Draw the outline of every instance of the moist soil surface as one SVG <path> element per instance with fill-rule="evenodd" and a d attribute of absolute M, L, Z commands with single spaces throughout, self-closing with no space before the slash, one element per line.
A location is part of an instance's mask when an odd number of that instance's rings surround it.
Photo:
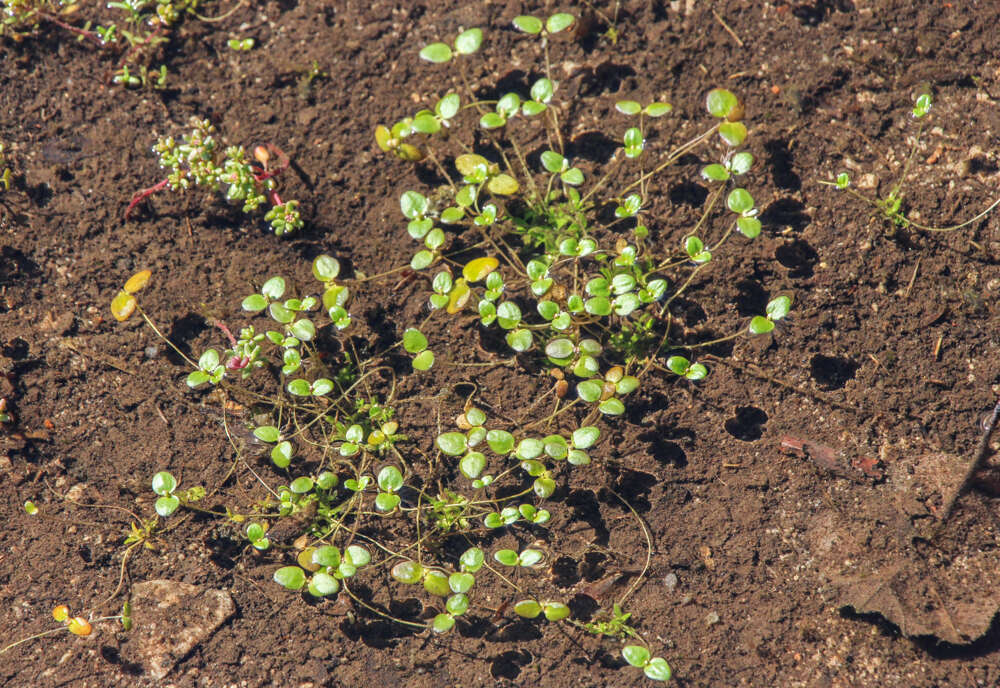
<path fill-rule="evenodd" d="M 820 183 L 846 170 L 859 193 L 885 197 L 904 171 L 919 125 L 910 114 L 916 95 L 931 92 L 935 102 L 902 186 L 903 207 L 918 224 L 945 227 L 973 218 L 999 195 L 1000 71 L 996 8 L 992 2 L 597 2 L 594 9 L 535 3 L 282 0 L 244 4 L 221 22 L 183 21 L 155 59 L 169 68 L 166 89 L 125 90 L 110 81 L 119 59 L 49 23 L 24 40 L 0 42 L 0 135 L 14 178 L 0 201 L 0 391 L 14 417 L 0 432 L 0 621 L 5 643 L 56 627 L 49 612 L 58 603 L 91 618 L 116 615 L 134 585 L 163 578 L 230 594 L 236 609 L 214 633 L 183 650 L 165 680 L 152 678 L 136 634 L 107 619 L 86 639 L 59 632 L 0 653 L 0 683 L 6 686 L 651 686 L 621 659 L 621 643 L 566 624 L 521 620 L 506 608 L 516 593 L 491 583 L 452 633 L 437 635 L 384 620 L 372 608 L 419 620 L 428 596 L 398 591 L 381 571 L 356 585 L 370 609 L 343 595 L 321 600 L 283 590 L 271 575 L 295 556 L 278 547 L 258 553 L 226 519 L 181 514 L 123 562 L 131 515 L 152 516 L 151 474 L 168 468 L 185 486 L 205 485 L 211 509 L 252 506 L 287 477 L 262 454 L 238 457 L 204 391 L 187 389 L 188 366 L 136 317 L 120 325 L 107 305 L 131 273 L 152 269 L 141 306 L 185 354 L 226 345 L 212 317 L 240 326 L 239 300 L 274 273 L 308 285 L 311 259 L 324 252 L 339 258 L 352 289 L 352 344 L 384 351 L 426 315 L 428 280 L 356 279 L 406 266 L 414 250 L 397 202 L 403 188 L 426 190 L 435 170 L 384 155 L 373 143 L 373 129 L 436 103 L 455 72 L 419 60 L 419 47 L 475 25 L 488 36 L 467 74 L 485 100 L 531 83 L 540 52 L 510 26 L 515 15 L 566 10 L 586 17 L 574 35 L 551 40 L 567 150 L 589 174 L 607 164 L 629 121 L 613 109 L 615 100 L 668 100 L 675 110 L 648 134 L 647 150 L 664 152 L 705 123 L 704 94 L 723 86 L 743 99 L 755 167 L 743 182 L 761 207 L 762 235 L 727 252 L 672 305 L 674 320 L 703 341 L 741 327 L 777 293 L 794 295 L 793 313 L 772 333 L 695 352 L 711 373 L 695 385 L 666 372 L 649 375 L 621 418 L 600 421 L 603 437 L 587 470 L 560 473 L 539 586 L 570 604 L 575 621 L 593 621 L 625 595 L 630 622 L 684 686 L 1000 686 L 997 482 L 989 455 L 946 521 L 939 518 L 974 456 L 999 385 L 1000 216 L 991 213 L 954 232 L 930 232 L 893 223 L 857 198 Z M 433 317 L 423 327 L 442 359 L 474 342 L 481 369 L 441 365 L 420 376 L 396 359 L 401 451 L 418 463 L 474 390 L 479 404 L 501 418 L 520 418 L 549 384 L 486 337 L 470 317 Z M 202 191 L 155 195 L 122 221 L 131 195 L 163 177 L 150 148 L 158 136 L 183 134 L 190 116 L 210 118 L 227 144 L 275 143 L 294 163 L 279 179 L 281 194 L 301 200 L 306 229 L 279 239 L 261 221 Z M 675 247 L 695 221 L 710 187 L 698 174 L 709 153 L 700 149 L 651 182 L 645 215 L 653 244 Z M 490 546 L 524 548 L 542 531 L 512 528 Z M 227 48 L 231 36 L 256 39 L 248 53 Z M 617 44 L 604 35 L 616 10 Z M 326 75 L 303 80 L 313 61 Z M 206 15 L 232 8 L 203 2 Z"/>

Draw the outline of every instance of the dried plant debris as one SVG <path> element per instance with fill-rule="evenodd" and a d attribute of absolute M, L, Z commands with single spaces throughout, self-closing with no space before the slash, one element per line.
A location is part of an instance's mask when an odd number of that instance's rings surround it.
<path fill-rule="evenodd" d="M 877 494 L 857 495 L 853 489 L 851 503 L 817 514 L 809 524 L 806 539 L 821 576 L 837 590 L 839 606 L 864 614 L 877 614 L 893 624 L 907 637 L 929 636 L 954 645 L 970 644 L 987 632 L 1000 607 L 1000 557 L 996 534 L 987 528 L 974 525 L 991 519 L 974 518 L 974 512 L 996 508 L 985 495 L 974 492 L 966 496 L 961 509 L 955 511 L 946 523 L 939 520 L 943 507 L 961 487 L 969 459 L 945 453 L 896 448 L 886 453 L 887 481 L 869 488 Z"/>

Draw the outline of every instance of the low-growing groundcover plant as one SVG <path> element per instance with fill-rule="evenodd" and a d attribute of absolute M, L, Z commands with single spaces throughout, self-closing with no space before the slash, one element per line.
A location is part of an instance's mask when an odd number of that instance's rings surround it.
<path fill-rule="evenodd" d="M 725 251 L 738 250 L 761 233 L 755 200 L 738 182 L 753 167 L 741 102 L 723 88 L 706 91 L 707 122 L 699 135 L 669 150 L 650 150 L 646 134 L 673 106 L 664 102 L 616 101 L 621 149 L 602 175 L 590 180 L 587 162 L 567 158 L 560 87 L 550 67 L 550 39 L 574 26 L 575 17 L 558 12 L 548 18 L 518 16 L 513 28 L 535 42 L 543 61 L 537 80 L 492 99 L 477 99 L 466 87 L 466 62 L 479 50 L 485 37 L 478 27 L 425 47 L 419 55 L 442 70 L 458 61 L 461 88 L 440 94 L 433 106 L 375 131 L 376 145 L 408 164 L 429 165 L 445 182 L 439 189 L 402 189 L 399 205 L 407 226 L 399 240 L 417 242 L 407 270 L 427 274 L 426 319 L 401 325 L 397 343 L 381 347 L 353 336 L 352 293 L 367 282 L 343 277 L 338 259 L 322 254 L 312 262 L 312 286 L 302 289 L 289 277 L 272 275 L 239 302 L 247 320 L 237 327 L 212 319 L 220 343 L 189 359 L 188 388 L 220 392 L 233 416 L 224 418 L 238 461 L 266 485 L 267 495 L 257 502 L 204 510 L 202 486 L 182 488 L 167 465 L 150 477 L 156 513 L 130 535 L 130 548 L 152 537 L 162 519 L 179 519 L 188 511 L 215 515 L 236 525 L 247 550 L 271 559 L 275 585 L 319 599 L 336 595 L 375 615 L 440 637 L 467 623 L 492 623 L 507 612 L 540 624 L 560 623 L 623 643 L 620 662 L 659 682 L 671 679 L 672 668 L 644 638 L 640 619 L 625 609 L 652 560 L 652 536 L 635 510 L 622 498 L 648 545 L 642 573 L 610 608 L 591 618 L 575 618 L 569 601 L 544 572 L 554 563 L 567 485 L 605 459 L 604 437 L 654 375 L 689 386 L 710 375 L 696 352 L 728 341 L 770 333 L 791 312 L 791 295 L 776 293 L 761 314 L 739 324 L 728 321 L 726 334 L 705 336 L 687 328 L 675 307 L 681 298 L 698 300 L 698 289 Z M 397 410 L 417 400 L 397 397 L 397 374 L 420 376 L 430 399 L 445 398 L 435 375 L 444 366 L 466 370 L 470 349 L 430 339 L 428 324 L 462 317 L 502 344 L 496 360 L 534 377 L 538 391 L 515 418 L 495 410 L 487 399 L 503 391 L 483 389 L 467 397 L 455 417 L 442 419 L 431 443 L 412 442 Z M 237 151 L 223 161 L 206 144 L 212 133 L 204 122 L 181 144 L 165 140 L 157 146 L 172 174 L 157 187 L 205 184 L 235 198 L 269 200 L 267 159 L 258 168 Z M 665 227 L 648 208 L 661 174 L 696 152 L 709 158 L 699 173 L 711 189 L 693 226 Z M 129 279 L 111 303 L 114 316 L 124 322 L 137 312 L 161 339 L 167 341 L 137 297 L 152 275 L 145 270 Z M 268 449 L 268 465 L 255 470 L 229 426 L 243 422 Z M 386 598 L 415 596 L 424 602 L 419 613 L 394 612 Z M 485 605 L 485 590 L 501 589 L 510 601 L 497 608 Z M 233 193 L 232 167 L 245 186 Z M 388 579 L 390 588 L 362 595 Z"/>
<path fill-rule="evenodd" d="M 228 201 L 242 203 L 242 211 L 246 213 L 256 211 L 263 203 L 269 203 L 271 207 L 264 216 L 277 236 L 294 232 L 304 226 L 296 200 L 283 201 L 277 192 L 275 178 L 289 167 L 290 159 L 280 148 L 271 143 L 255 146 L 251 160 L 242 146 L 231 146 L 220 151 L 214 126 L 208 121 L 193 117 L 190 124 L 193 130 L 179 142 L 172 137 L 160 138 L 151 150 L 159 156 L 159 165 L 169 172 L 168 176 L 153 186 L 135 193 L 125 212 L 126 221 L 134 208 L 145 199 L 162 190 L 181 191 L 198 185 L 214 192 L 223 192 Z"/>

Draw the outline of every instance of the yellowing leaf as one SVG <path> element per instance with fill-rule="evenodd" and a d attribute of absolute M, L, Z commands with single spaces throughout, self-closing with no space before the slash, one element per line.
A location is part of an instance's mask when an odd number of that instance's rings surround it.
<path fill-rule="evenodd" d="M 147 269 L 134 274 L 124 285 L 124 291 L 130 294 L 134 294 L 145 286 L 151 275 L 151 271 Z"/>
<path fill-rule="evenodd" d="M 519 188 L 518 182 L 512 177 L 506 174 L 500 174 L 489 180 L 487 187 L 490 192 L 499 195 L 512 195 L 518 192 Z"/>
<path fill-rule="evenodd" d="M 482 165 L 488 166 L 488 161 L 483 156 L 475 154 L 464 154 L 457 157 L 455 161 L 455 165 L 459 172 L 464 176 L 469 176 L 473 174 L 477 166 Z"/>
<path fill-rule="evenodd" d="M 418 162 L 425 157 L 424 151 L 413 145 L 406 143 L 400 143 L 396 151 L 396 155 L 402 159 L 412 162 Z"/>
<path fill-rule="evenodd" d="M 72 633 L 79 636 L 87 636 L 91 634 L 92 630 L 91 624 L 85 619 L 81 617 L 75 617 L 67 622 L 68 630 Z"/>
<path fill-rule="evenodd" d="M 471 295 L 471 291 L 465 279 L 460 277 L 455 282 L 449 296 L 448 304 L 446 310 L 450 314 L 454 314 L 460 311 L 467 303 Z"/>
<path fill-rule="evenodd" d="M 465 281 L 471 283 L 475 283 L 484 279 L 499 266 L 498 259 L 488 256 L 474 259 L 465 265 L 462 272 Z"/>
<path fill-rule="evenodd" d="M 392 137 L 389 129 L 382 125 L 378 125 L 375 130 L 375 140 L 380 149 L 385 152 L 389 152 L 392 148 L 390 144 L 390 141 Z"/>
<path fill-rule="evenodd" d="M 120 291 L 111 303 L 111 311 L 114 317 L 119 321 L 124 321 L 128 319 L 135 310 L 137 304 L 133 295 L 125 291 Z"/>

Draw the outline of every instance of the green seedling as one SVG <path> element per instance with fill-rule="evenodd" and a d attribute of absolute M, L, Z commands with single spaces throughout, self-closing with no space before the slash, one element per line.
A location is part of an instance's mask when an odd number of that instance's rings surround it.
<path fill-rule="evenodd" d="M 456 37 L 452 46 L 441 42 L 433 43 L 426 46 L 420 51 L 420 58 L 435 63 L 446 63 L 458 56 L 467 56 L 476 53 L 482 45 L 483 33 L 480 28 L 471 28 L 462 32 Z"/>
<path fill-rule="evenodd" d="M 550 621 L 559 621 L 567 618 L 571 615 L 571 610 L 565 603 L 549 601 L 540 602 L 528 599 L 530 600 L 522 600 L 516 603 L 513 608 L 515 613 L 523 618 L 532 619 L 536 618 L 540 615 L 544 614 L 545 618 Z"/>
<path fill-rule="evenodd" d="M 135 193 L 124 213 L 126 221 L 134 208 L 145 199 L 162 190 L 181 191 L 196 186 L 202 186 L 214 192 L 224 192 L 228 201 L 241 203 L 243 213 L 253 212 L 267 202 L 271 206 L 265 216 L 274 232 L 279 236 L 296 231 L 304 225 L 296 201 L 283 201 L 276 190 L 275 178 L 291 165 L 288 156 L 274 144 L 270 143 L 255 147 L 252 162 L 243 147 L 229 147 L 220 151 L 215 136 L 215 128 L 207 120 L 191 119 L 192 132 L 177 143 L 172 137 L 162 138 L 152 148 L 159 157 L 159 166 L 169 171 L 168 177 L 153 186 Z"/>
<path fill-rule="evenodd" d="M 595 635 L 611 637 L 621 639 L 628 638 L 639 638 L 638 632 L 628 623 L 632 614 L 624 612 L 619 603 L 614 603 L 611 614 L 603 613 L 604 617 L 591 622 L 580 624 L 581 628 Z"/>
<path fill-rule="evenodd" d="M 254 38 L 234 39 L 228 40 L 227 44 L 230 49 L 234 51 L 240 51 L 244 52 L 249 51 L 254 47 L 255 43 Z"/>
<path fill-rule="evenodd" d="M 128 65 L 124 65 L 117 71 L 112 79 L 113 83 L 120 84 L 127 88 L 136 89 L 148 86 L 158 89 L 162 89 L 166 87 L 167 74 L 167 69 L 166 65 L 161 65 L 159 69 L 153 70 L 145 65 L 140 65 L 137 69 L 137 73 L 131 72 Z"/>
<path fill-rule="evenodd" d="M 749 331 L 751 335 L 765 334 L 774 330 L 777 322 L 783 319 L 790 312 L 792 300 L 788 295 L 783 295 L 773 299 L 767 304 L 764 316 L 754 316 L 749 325 Z"/>
<path fill-rule="evenodd" d="M 270 546 L 270 540 L 266 536 L 266 528 L 264 524 L 253 522 L 247 525 L 246 530 L 246 535 L 252 546 L 259 551 L 266 551 Z"/>
<path fill-rule="evenodd" d="M 545 556 L 541 551 L 528 548 L 519 553 L 513 550 L 507 549 L 503 549 L 499 550 L 494 553 L 494 559 L 505 566 L 512 567 L 533 567 L 538 565 L 544 561 Z"/>
<path fill-rule="evenodd" d="M 677 355 L 667 358 L 666 367 L 672 372 L 691 381 L 697 381 L 703 379 L 707 374 L 707 368 L 703 365 L 699 363 L 692 364 L 687 358 Z"/>
<path fill-rule="evenodd" d="M 176 491 L 178 484 L 173 475 L 166 471 L 160 471 L 152 477 L 152 491 L 158 495 L 155 505 L 156 514 L 164 518 L 170 516 L 182 505 L 189 505 L 202 499 L 205 494 L 204 488 L 199 486 L 193 487 L 181 492 Z"/>
<path fill-rule="evenodd" d="M 428 342 L 426 337 L 418 330 L 414 328 L 409 328 L 404 333 L 402 342 L 405 350 L 414 355 L 412 362 L 414 370 L 421 371 L 427 371 L 434 365 L 434 354 L 428 347 Z"/>
<path fill-rule="evenodd" d="M 631 665 L 638 668 L 642 668 L 646 676 L 653 680 L 666 682 L 672 677 L 672 671 L 668 663 L 662 657 L 651 657 L 649 650 L 645 647 L 637 645 L 627 645 L 622 650 L 622 654 L 625 660 Z"/>

